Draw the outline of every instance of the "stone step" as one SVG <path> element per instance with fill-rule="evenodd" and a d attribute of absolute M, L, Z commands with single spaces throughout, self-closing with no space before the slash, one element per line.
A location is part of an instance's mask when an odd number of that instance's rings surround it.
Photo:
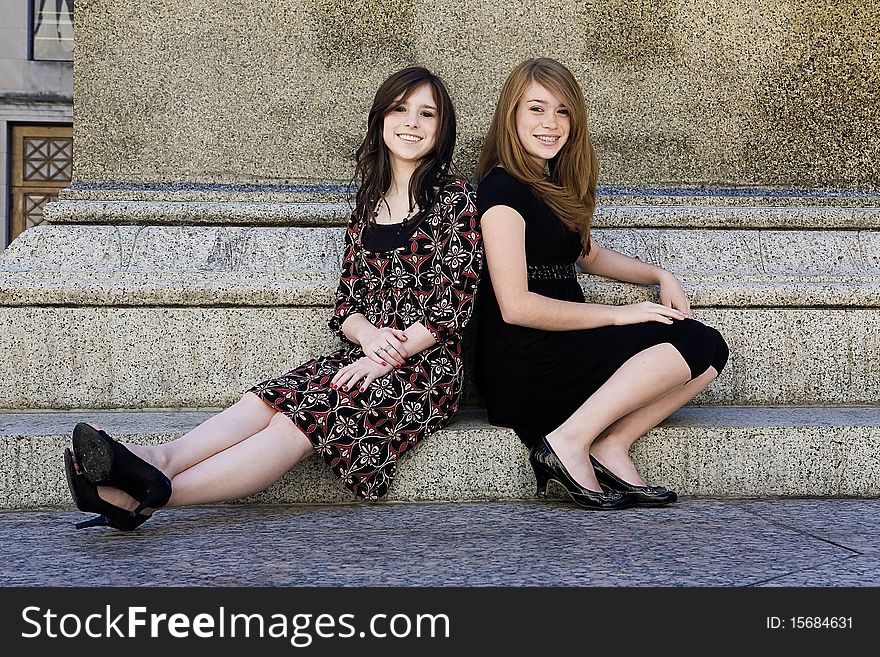
<path fill-rule="evenodd" d="M 28 274 L 50 280 L 86 274 L 135 273 L 164 277 L 185 274 L 197 284 L 201 275 L 246 275 L 263 279 L 280 274 L 337 274 L 342 256 L 343 228 L 334 227 L 101 226 L 46 225 L 27 230 L 0 257 L 0 272 Z M 712 277 L 778 277 L 785 282 L 805 277 L 860 277 L 875 281 L 880 279 L 880 230 L 777 230 L 637 228 L 596 228 L 592 234 L 599 244 L 685 276 Z"/>
<path fill-rule="evenodd" d="M 710 407 L 688 406 L 680 410 L 637 443 L 632 456 L 648 481 L 667 485 L 684 495 L 720 497 L 780 496 L 869 497 L 880 495 L 880 407 Z M 0 412 L 0 508 L 72 507 L 64 478 L 61 455 L 76 421 L 97 422 L 118 439 L 139 443 L 160 443 L 178 437 L 213 413 L 212 409 L 155 410 Z M 534 493 L 535 480 L 527 461 L 527 452 L 512 431 L 489 426 L 479 409 L 467 409 L 447 428 L 430 437 L 404 458 L 387 500 L 392 501 L 461 501 L 531 499 Z M 314 457 L 298 465 L 264 493 L 239 501 L 246 503 L 346 502 L 355 499 L 321 461 Z"/>
<path fill-rule="evenodd" d="M 0 256 L 0 345 L 10 357 L 0 363 L 0 375 L 7 384 L 0 392 L 0 408 L 25 409 L 226 406 L 253 383 L 275 375 L 340 344 L 325 330 L 341 257 L 341 227 L 258 227 L 49 225 L 27 230 Z M 732 358 L 722 378 L 696 399 L 697 404 L 820 405 L 875 404 L 880 397 L 880 230 L 742 230 L 738 229 L 604 228 L 595 231 L 598 242 L 680 274 L 697 318 L 721 330 L 731 347 Z M 621 304 L 656 298 L 656 290 L 583 275 L 581 281 L 588 299 L 600 303 Z M 466 403 L 480 404 L 470 378 L 466 384 Z"/>
<path fill-rule="evenodd" d="M 76 183 L 62 191 L 58 201 L 43 207 L 47 222 L 59 224 L 137 224 L 268 225 L 302 226 L 344 225 L 352 208 L 351 188 L 348 184 L 234 185 L 210 184 L 119 184 L 109 185 Z M 596 227 L 744 228 L 867 228 L 880 226 L 880 193 L 865 190 L 675 187 L 646 188 L 600 187 L 597 192 Z"/>
<path fill-rule="evenodd" d="M 45 213 L 48 221 L 53 224 L 261 226 L 341 226 L 346 224 L 353 207 L 350 202 L 297 202 L 237 200 L 233 201 L 190 201 L 71 200 L 55 202 L 47 206 Z M 854 229 L 876 227 L 880 224 L 880 207 L 839 206 L 769 205 L 761 206 L 734 204 L 663 204 L 647 203 L 639 199 L 622 199 L 617 203 L 603 203 L 596 208 L 595 223 L 598 227 L 742 228 L 836 228 Z"/>
<path fill-rule="evenodd" d="M 0 408 L 25 409 L 227 406 L 253 384 L 289 370 L 317 355 L 335 350 L 341 343 L 326 329 L 330 311 L 322 305 L 293 307 L 269 304 L 260 308 L 219 305 L 212 307 L 87 307 L 52 305 L 0 307 L 0 344 L 7 357 L 0 361 Z M 818 405 L 870 405 L 880 400 L 880 308 L 696 308 L 693 316 L 722 332 L 731 348 L 731 358 L 721 377 L 695 399 L 697 404 Z M 472 343 L 466 342 L 466 403 L 480 404 L 471 379 Z"/>

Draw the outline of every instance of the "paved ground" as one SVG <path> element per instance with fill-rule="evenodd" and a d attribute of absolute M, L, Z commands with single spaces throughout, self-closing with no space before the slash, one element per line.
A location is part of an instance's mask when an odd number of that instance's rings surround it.
<path fill-rule="evenodd" d="M 668 508 L 602 512 L 583 511 L 566 501 L 422 504 L 383 503 L 317 506 L 217 506 L 163 511 L 132 534 L 104 528 L 75 531 L 72 523 L 87 517 L 76 510 L 0 511 L 0 543 L 3 555 L 0 573 L 4 586 L 545 586 L 852 587 L 880 586 L 880 499 L 768 499 L 724 500 L 687 498 Z"/>

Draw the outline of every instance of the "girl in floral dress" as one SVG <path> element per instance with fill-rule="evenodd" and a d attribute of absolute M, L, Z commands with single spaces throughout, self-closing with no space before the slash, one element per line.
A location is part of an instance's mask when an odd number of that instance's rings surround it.
<path fill-rule="evenodd" d="M 236 403 L 178 439 L 158 446 L 123 445 L 90 424 L 80 423 L 74 428 L 72 449 L 65 450 L 66 473 L 73 498 L 81 510 L 99 514 L 76 527 L 107 525 L 127 531 L 141 525 L 156 508 L 216 502 L 244 497 L 266 489 L 296 463 L 317 452 L 347 488 L 363 499 L 376 499 L 385 495 L 394 477 L 399 457 L 433 432 L 449 424 L 459 409 L 463 377 L 461 332 L 471 317 L 482 261 L 482 247 L 473 188 L 450 173 L 456 130 L 455 112 L 443 82 L 424 68 L 414 66 L 393 74 L 378 89 L 368 119 L 367 133 L 357 152 L 356 178 L 360 181 L 353 211 L 345 235 L 345 251 L 330 326 L 347 344 L 340 350 L 308 361 L 292 371 L 254 386 Z"/>

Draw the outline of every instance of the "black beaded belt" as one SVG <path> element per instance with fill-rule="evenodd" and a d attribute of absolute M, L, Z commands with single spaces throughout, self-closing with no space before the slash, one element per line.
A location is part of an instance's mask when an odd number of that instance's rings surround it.
<path fill-rule="evenodd" d="M 530 280 L 554 280 L 576 278 L 577 276 L 576 268 L 574 263 L 566 264 L 551 264 L 527 265 L 527 278 Z"/>

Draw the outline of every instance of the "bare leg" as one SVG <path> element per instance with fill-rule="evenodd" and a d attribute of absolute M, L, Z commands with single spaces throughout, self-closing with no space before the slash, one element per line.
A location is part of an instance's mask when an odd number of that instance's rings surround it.
<path fill-rule="evenodd" d="M 251 495 L 266 489 L 285 474 L 292 466 L 314 453 L 312 444 L 290 419 L 280 413 L 275 413 L 267 427 L 253 435 L 181 472 L 172 479 L 172 496 L 167 507 L 219 502 Z M 134 509 L 137 502 L 120 490 L 108 487 L 98 487 L 100 496 L 111 503 L 126 509 Z"/>
<path fill-rule="evenodd" d="M 183 471 L 208 458 L 225 450 L 239 442 L 253 436 L 267 427 L 277 411 L 252 393 L 246 393 L 239 401 L 223 411 L 213 416 L 178 439 L 159 445 L 140 445 L 124 444 L 133 452 L 159 469 L 171 479 Z"/>
<path fill-rule="evenodd" d="M 266 428 L 255 435 L 183 471 L 172 479 L 172 496 L 167 506 L 178 506 L 225 501 L 251 495 L 264 490 L 281 478 L 291 467 L 315 453 L 313 445 L 289 418 L 276 412 Z"/>
<path fill-rule="evenodd" d="M 640 352 L 629 359 L 559 427 L 547 435 L 548 441 L 575 480 L 583 486 L 594 491 L 601 490 L 589 461 L 588 454 L 592 442 L 608 427 L 621 418 L 667 394 L 672 390 L 682 387 L 690 379 L 690 370 L 684 359 L 675 347 L 668 343 L 661 343 Z"/>
<path fill-rule="evenodd" d="M 706 388 L 717 377 L 718 372 L 711 366 L 706 372 L 682 386 L 622 417 L 604 430 L 593 442 L 588 451 L 603 465 L 625 481 L 635 485 L 646 485 L 629 456 L 629 450 L 636 441 Z"/>

